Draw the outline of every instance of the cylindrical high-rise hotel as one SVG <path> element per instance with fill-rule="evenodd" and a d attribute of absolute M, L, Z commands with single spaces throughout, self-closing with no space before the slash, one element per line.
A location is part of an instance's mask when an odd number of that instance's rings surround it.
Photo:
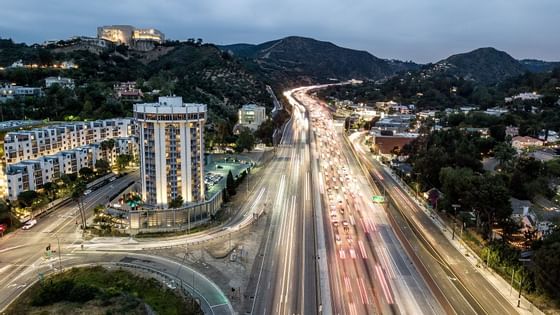
<path fill-rule="evenodd" d="M 181 97 L 159 97 L 158 103 L 151 103 L 135 104 L 133 110 L 138 126 L 141 168 L 142 196 L 145 203 L 166 208 L 171 201 L 181 196 L 184 202 L 199 202 L 204 200 L 204 124 L 206 116 L 206 104 L 184 104 Z"/>

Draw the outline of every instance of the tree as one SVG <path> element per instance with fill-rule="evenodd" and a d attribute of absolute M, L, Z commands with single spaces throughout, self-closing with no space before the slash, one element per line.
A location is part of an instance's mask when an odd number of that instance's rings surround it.
<path fill-rule="evenodd" d="M 501 142 L 505 141 L 506 133 L 506 128 L 504 125 L 500 124 L 501 125 L 491 125 L 489 128 L 489 135 L 497 141 Z"/>
<path fill-rule="evenodd" d="M 249 151 L 253 149 L 255 144 L 255 138 L 253 134 L 248 128 L 244 128 L 240 133 L 236 142 L 236 151 L 240 153 L 244 151 L 244 150 L 248 150 Z"/>
<path fill-rule="evenodd" d="M 12 214 L 10 206 L 3 200 L 0 200 L 0 223 L 8 221 L 10 222 L 10 226 L 13 226 L 13 214 Z"/>
<path fill-rule="evenodd" d="M 54 200 L 56 197 L 56 193 L 58 189 L 58 185 L 54 182 L 48 182 L 43 185 L 43 188 L 50 200 Z"/>
<path fill-rule="evenodd" d="M 100 159 L 96 161 L 95 166 L 96 171 L 97 169 L 98 174 L 102 174 L 107 173 L 110 169 L 110 165 L 108 161 L 104 159 Z"/>
<path fill-rule="evenodd" d="M 168 203 L 168 207 L 171 208 L 178 208 L 182 207 L 184 202 L 182 197 L 183 196 L 179 195 L 177 197 L 173 199 Z"/>
<path fill-rule="evenodd" d="M 560 232 L 556 231 L 541 243 L 543 244 L 536 250 L 533 258 L 534 266 L 535 283 L 538 291 L 547 295 L 555 299 L 560 299 L 560 293 L 559 285 L 560 281 Z"/>
<path fill-rule="evenodd" d="M 32 190 L 28 190 L 20 193 L 17 198 L 18 202 L 24 207 L 31 207 L 35 201 L 37 201 L 39 197 L 39 195 L 36 191 Z"/>
<path fill-rule="evenodd" d="M 486 173 L 482 175 L 474 177 L 472 188 L 470 191 L 465 192 L 466 198 L 476 212 L 477 218 L 477 226 L 482 232 L 486 232 L 490 239 L 493 224 L 497 223 L 501 225 L 510 218 L 512 212 L 509 189 L 501 176 Z"/>
<path fill-rule="evenodd" d="M 504 142 L 497 144 L 494 148 L 494 155 L 495 157 L 498 161 L 501 168 L 503 168 L 509 166 L 511 161 L 512 161 L 516 154 L 516 150 L 511 146 L 511 144 Z"/>
<path fill-rule="evenodd" d="M 100 143 L 101 151 L 102 149 L 105 159 L 106 160 L 112 160 L 112 151 L 115 146 L 115 140 L 113 139 L 107 139 L 109 140 L 105 140 Z"/>
<path fill-rule="evenodd" d="M 232 196 L 236 194 L 236 190 L 235 183 L 231 170 L 228 173 L 226 180 L 226 186 L 227 192 L 229 196 Z"/>
<path fill-rule="evenodd" d="M 269 146 L 273 145 L 273 134 L 275 129 L 274 124 L 274 122 L 270 119 L 268 119 L 259 125 L 259 126 L 255 132 L 255 136 L 264 143 Z"/>
<path fill-rule="evenodd" d="M 451 209 L 451 204 L 460 204 L 462 209 L 470 209 L 471 205 L 465 195 L 464 193 L 473 189 L 472 185 L 474 174 L 472 170 L 468 168 L 458 168 L 446 167 L 441 169 L 440 174 L 441 188 L 444 198 L 442 206 L 446 209 Z"/>
<path fill-rule="evenodd" d="M 126 168 L 132 160 L 132 155 L 128 154 L 122 154 L 118 155 L 116 160 L 119 170 Z"/>
<path fill-rule="evenodd" d="M 82 167 L 79 171 L 79 175 L 84 179 L 87 181 L 88 180 L 94 175 L 94 171 L 91 168 L 87 167 Z"/>
<path fill-rule="evenodd" d="M 87 188 L 85 183 L 82 181 L 78 181 L 74 187 L 71 196 L 73 200 L 77 202 L 78 206 L 78 210 L 79 210 L 82 221 L 82 225 L 83 229 L 87 228 L 87 224 L 86 220 L 85 211 L 83 205 L 82 198 L 83 200 L 83 194 Z"/>

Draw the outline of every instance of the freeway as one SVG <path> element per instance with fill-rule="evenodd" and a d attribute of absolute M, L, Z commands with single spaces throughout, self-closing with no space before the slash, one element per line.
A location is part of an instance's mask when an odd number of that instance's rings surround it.
<path fill-rule="evenodd" d="M 252 294 L 252 301 L 245 311 L 254 314 L 318 314 L 316 276 L 316 261 L 312 202 L 311 201 L 311 189 L 310 158 L 306 112 L 301 108 L 293 107 L 291 120 L 287 124 L 282 138 L 263 186 L 276 194 L 270 205 L 269 227 L 259 251 L 260 259 L 256 260 L 253 270 L 254 277 L 250 279 L 249 290 Z"/>
<path fill-rule="evenodd" d="M 363 136 L 354 136 L 351 140 L 361 160 L 366 166 L 381 188 L 386 192 L 405 219 L 407 225 L 413 229 L 422 241 L 422 246 L 432 253 L 439 263 L 429 265 L 431 273 L 435 274 L 444 271 L 452 281 L 454 288 L 450 288 L 449 284 L 439 282 L 441 286 L 445 286 L 450 289 L 445 291 L 448 298 L 453 305 L 455 310 L 460 313 L 477 314 L 514 314 L 519 313 L 494 286 L 458 251 L 441 232 L 432 219 L 415 201 L 411 195 L 401 187 L 382 165 L 370 154 L 365 153 L 369 150 L 363 143 Z M 466 301 L 468 305 L 464 306 Z"/>
<path fill-rule="evenodd" d="M 331 291 L 333 314 L 443 314 L 444 310 L 409 258 L 391 227 L 385 212 L 381 207 L 372 203 L 369 199 L 373 192 L 356 159 L 348 150 L 342 150 L 343 143 L 339 127 L 336 131 L 330 114 L 323 105 L 307 95 L 307 88 L 294 92 L 294 98 L 308 109 L 313 133 L 313 162 L 318 164 L 320 173 L 318 185 L 322 201 L 323 224 L 326 239 Z"/>

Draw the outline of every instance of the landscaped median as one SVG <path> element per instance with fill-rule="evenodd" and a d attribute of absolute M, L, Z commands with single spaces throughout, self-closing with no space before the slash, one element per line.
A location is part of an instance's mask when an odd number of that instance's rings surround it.
<path fill-rule="evenodd" d="M 26 291 L 11 305 L 6 314 L 128 314 L 203 314 L 201 308 L 190 296 L 186 296 L 178 289 L 171 289 L 165 286 L 160 282 L 152 278 L 143 278 L 123 269 L 110 270 L 100 266 L 94 267 L 73 268 L 62 273 L 42 278 Z"/>

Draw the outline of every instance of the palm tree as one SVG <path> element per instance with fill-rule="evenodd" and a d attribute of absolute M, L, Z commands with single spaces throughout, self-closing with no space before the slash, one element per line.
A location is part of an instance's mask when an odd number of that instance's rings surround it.
<path fill-rule="evenodd" d="M 81 217 L 83 230 L 87 229 L 87 224 L 85 214 L 85 212 L 83 208 L 83 201 L 82 203 L 83 194 L 86 189 L 86 185 L 83 181 L 79 181 L 74 187 L 72 193 L 72 199 L 77 202 L 78 206 L 78 208 Z"/>

